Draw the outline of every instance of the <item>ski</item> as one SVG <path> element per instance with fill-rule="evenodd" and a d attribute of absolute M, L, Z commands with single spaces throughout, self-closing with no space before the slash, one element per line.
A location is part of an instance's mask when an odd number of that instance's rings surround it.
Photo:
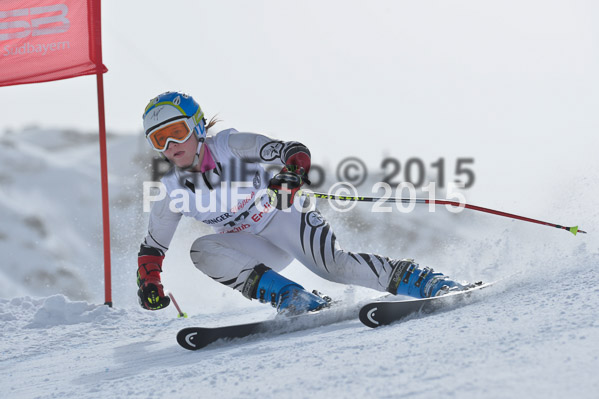
<path fill-rule="evenodd" d="M 214 327 L 189 327 L 181 329 L 177 335 L 177 342 L 184 348 L 190 350 L 199 350 L 217 341 L 222 341 L 226 342 L 236 339 L 257 335 L 268 336 L 281 334 L 310 329 L 343 321 L 356 318 L 361 305 L 345 306 L 334 306 L 319 311 L 293 316 L 278 316 L 273 319 L 249 323 Z"/>
<path fill-rule="evenodd" d="M 368 303 L 361 308 L 359 314 L 360 321 L 368 327 L 375 328 L 383 325 L 387 325 L 405 318 L 410 315 L 418 313 L 429 314 L 444 309 L 452 309 L 452 308 L 465 305 L 473 301 L 477 292 L 494 284 L 494 282 L 477 285 L 465 291 L 460 291 L 433 298 L 416 299 L 401 301 L 381 301 Z"/>
<path fill-rule="evenodd" d="M 294 316 L 278 316 L 273 319 L 241 324 L 211 327 L 194 326 L 181 329 L 177 335 L 177 341 L 180 346 L 189 350 L 198 350 L 218 341 L 227 342 L 237 339 L 255 336 L 271 336 L 311 329 L 352 319 L 359 315 L 360 321 L 367 326 L 373 328 L 398 321 L 412 314 L 420 312 L 426 314 L 441 310 L 465 305 L 471 302 L 471 297 L 478 291 L 494 284 L 495 283 L 486 283 L 467 290 L 449 294 L 439 297 L 401 301 L 378 301 L 353 305 L 344 305 L 338 304 L 322 310 Z"/>

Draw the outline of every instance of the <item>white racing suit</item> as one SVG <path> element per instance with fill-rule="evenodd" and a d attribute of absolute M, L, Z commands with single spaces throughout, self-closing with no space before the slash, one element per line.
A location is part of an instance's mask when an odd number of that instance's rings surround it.
<path fill-rule="evenodd" d="M 286 159 L 298 149 L 307 150 L 302 144 L 295 142 L 283 142 L 253 133 L 239 133 L 233 129 L 227 129 L 207 138 L 205 143 L 216 165 L 214 169 L 201 173 L 186 172 L 174 167 L 162 179 L 168 193 L 167 197 L 152 205 L 148 231 L 140 255 L 148 246 L 166 253 L 181 216 L 190 216 L 211 226 L 216 233 L 199 237 L 193 244 L 190 251 L 192 261 L 198 269 L 220 283 L 240 291 L 256 265 L 263 264 L 277 272 L 282 270 L 295 258 L 317 275 L 334 282 L 363 286 L 382 291 L 387 290 L 394 265 L 390 259 L 377 255 L 344 251 L 340 246 L 330 225 L 314 207 L 309 208 L 306 197 L 294 199 L 307 209 L 301 211 L 297 205 L 283 211 L 270 206 L 266 189 L 270 178 L 261 164 L 266 163 L 284 166 Z"/>

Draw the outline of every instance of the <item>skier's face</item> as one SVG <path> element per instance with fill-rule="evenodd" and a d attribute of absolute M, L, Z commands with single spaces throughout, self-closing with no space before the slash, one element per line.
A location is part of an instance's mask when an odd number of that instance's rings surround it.
<path fill-rule="evenodd" d="M 170 142 L 167 148 L 164 152 L 164 154 L 170 162 L 174 164 L 180 168 L 184 168 L 188 167 L 192 164 L 197 150 L 198 142 L 197 137 L 193 133 L 189 138 L 189 139 L 182 143 Z"/>

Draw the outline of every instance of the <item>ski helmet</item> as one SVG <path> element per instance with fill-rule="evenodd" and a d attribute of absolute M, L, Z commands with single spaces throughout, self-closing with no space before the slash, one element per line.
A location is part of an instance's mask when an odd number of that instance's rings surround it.
<path fill-rule="evenodd" d="M 185 142 L 194 131 L 200 143 L 204 141 L 206 134 L 204 114 L 198 103 L 194 100 L 192 96 L 179 92 L 165 92 L 152 99 L 146 107 L 143 116 L 143 124 L 146 137 L 155 150 L 161 152 L 165 151 L 170 141 L 179 142 Z M 184 127 L 184 132 L 178 136 L 169 134 L 168 130 L 162 129 L 172 124 L 178 124 Z"/>

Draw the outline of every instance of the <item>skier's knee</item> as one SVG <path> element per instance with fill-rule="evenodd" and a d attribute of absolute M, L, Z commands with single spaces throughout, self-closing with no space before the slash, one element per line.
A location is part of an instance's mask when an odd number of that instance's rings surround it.
<path fill-rule="evenodd" d="M 197 269 L 203 271 L 205 265 L 207 265 L 206 258 L 214 251 L 215 243 L 208 239 L 204 237 L 200 237 L 194 241 L 190 249 L 190 256 L 192 261 Z"/>

